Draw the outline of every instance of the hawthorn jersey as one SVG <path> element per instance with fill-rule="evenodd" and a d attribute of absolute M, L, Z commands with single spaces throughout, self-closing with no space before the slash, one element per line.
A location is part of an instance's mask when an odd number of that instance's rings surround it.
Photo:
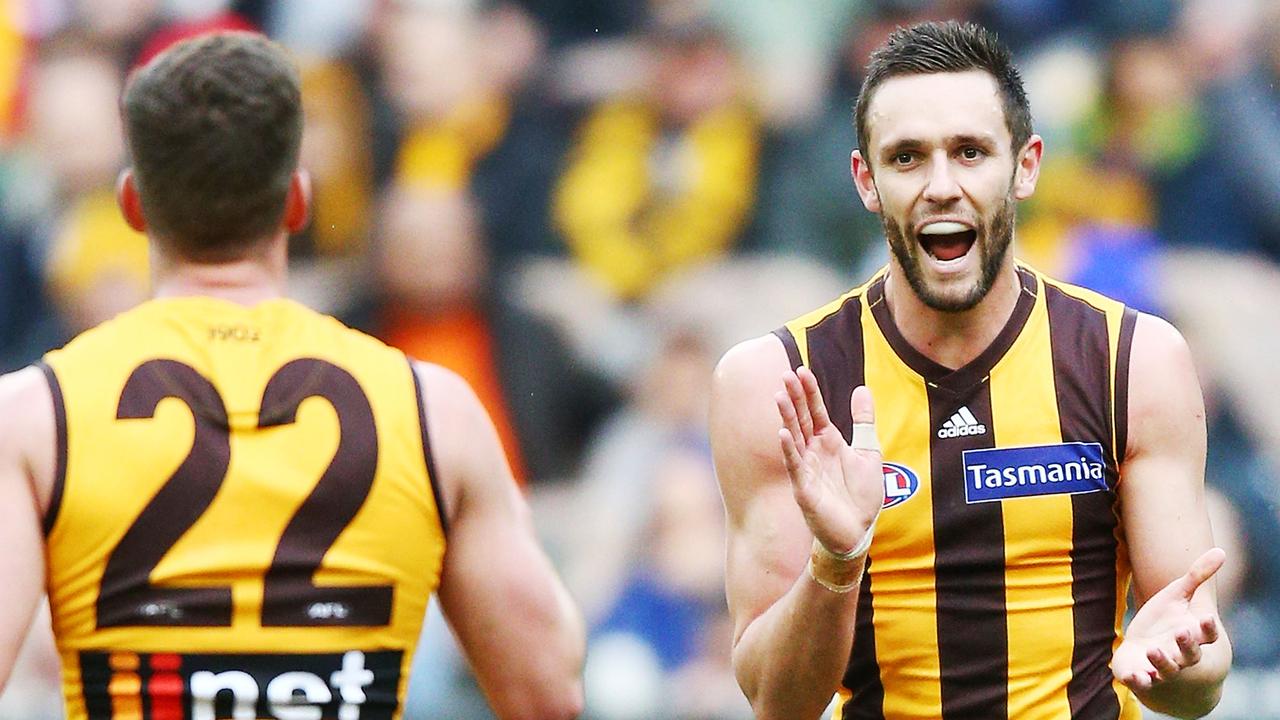
<path fill-rule="evenodd" d="M 250 308 L 212 298 L 153 300 L 88 332 L 46 356 L 43 366 L 54 396 L 57 425 L 57 478 L 46 522 L 48 585 L 69 720 L 194 720 L 277 718 L 392 720 L 401 716 L 406 677 L 429 595 L 438 585 L 445 545 L 444 513 L 435 487 L 418 379 L 405 355 L 288 300 L 271 300 Z"/>
<path fill-rule="evenodd" d="M 988 349 L 966 366 L 951 371 L 910 347 L 895 326 L 884 297 L 885 272 L 830 304 L 777 330 L 794 368 L 804 363 L 815 373 L 834 424 L 850 439 L 849 397 L 854 387 L 866 384 L 875 398 L 878 434 L 883 447 L 885 498 L 861 587 L 854 644 L 839 695 L 837 719 L 1043 720 L 1140 718 L 1137 699 L 1111 676 L 1109 662 L 1120 641 L 1130 570 L 1117 508 L 1117 486 L 1126 437 L 1128 358 L 1137 313 L 1093 292 L 1057 282 L 1019 265 L 1020 296 L 1010 319 Z"/>

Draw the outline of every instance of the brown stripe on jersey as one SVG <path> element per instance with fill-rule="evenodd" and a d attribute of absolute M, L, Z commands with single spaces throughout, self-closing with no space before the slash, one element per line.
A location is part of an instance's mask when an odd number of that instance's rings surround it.
<path fill-rule="evenodd" d="M 794 370 L 798 369 L 802 363 L 802 360 L 796 340 L 790 329 L 785 327 L 773 330 L 773 334 L 779 338 L 785 349 L 791 369 Z"/>
<path fill-rule="evenodd" d="M 1109 491 L 1072 495 L 1072 544 L 1071 559 L 1074 637 L 1071 680 L 1068 685 L 1068 699 L 1073 718 L 1102 719 L 1119 717 L 1119 701 L 1113 687 L 1109 666 L 1112 654 L 1116 605 L 1116 541 L 1115 487 L 1118 471 L 1112 445 L 1109 334 L 1106 313 L 1083 300 L 1069 296 L 1055 286 L 1045 286 L 1054 379 L 1061 433 L 1063 442 L 1101 442 Z"/>
<path fill-rule="evenodd" d="M 865 383 L 864 356 L 860 297 L 849 297 L 835 312 L 806 331 L 809 367 L 815 374 L 831 420 L 847 441 L 851 441 L 852 427 L 850 400 L 853 389 Z M 855 638 L 843 682 L 853 694 L 844 709 L 844 718 L 882 719 L 884 691 L 876 658 L 872 605 L 873 593 L 870 558 L 868 559 L 861 586 L 855 628 Z"/>
<path fill-rule="evenodd" d="M 858 603 L 854 642 L 848 664 L 842 680 L 844 687 L 852 693 L 842 708 L 842 720 L 884 720 L 884 688 L 881 681 L 875 646 L 873 599 L 871 588 L 871 569 L 873 560 L 867 557 Z"/>
<path fill-rule="evenodd" d="M 80 686 L 87 720 L 112 720 L 113 712 L 109 690 L 112 673 L 108 654 L 104 652 L 80 652 L 79 661 L 81 680 Z"/>
<path fill-rule="evenodd" d="M 1116 456 L 1118 462 L 1123 462 L 1127 451 L 1128 409 L 1128 398 L 1130 359 L 1132 344 L 1138 314 L 1133 308 L 1125 308 L 1122 318 L 1119 334 L 1116 365 L 1114 414 L 1115 432 Z"/>
<path fill-rule="evenodd" d="M 448 515 L 430 443 L 423 390 L 419 376 L 412 360 L 409 360 L 410 372 L 412 378 L 418 413 L 422 441 L 422 445 L 429 483 L 434 499 L 442 533 L 447 536 L 449 528 Z"/>
<path fill-rule="evenodd" d="M 935 385 L 927 386 L 931 434 L 930 445 L 933 509 L 938 647 L 939 653 L 942 717 L 947 720 L 1003 718 L 1007 716 L 1009 655 L 1006 610 L 1004 534 L 1002 507 L 998 502 L 966 504 L 963 451 L 994 447 L 995 430 L 989 382 L 984 382 L 959 396 Z M 935 433 L 963 405 L 988 429 L 988 433 L 940 439 Z"/>
<path fill-rule="evenodd" d="M 861 320 L 861 303 L 858 295 L 847 299 L 838 310 L 807 330 L 808 364 L 815 375 L 830 418 L 849 443 L 852 438 L 852 424 L 850 398 L 854 388 L 864 383 L 864 353 Z"/>
<path fill-rule="evenodd" d="M 55 421 L 55 463 L 53 483 L 48 507 L 43 518 L 43 531 L 46 536 L 50 533 L 57 518 L 62 502 L 66 478 L 68 450 L 67 439 L 67 424 L 65 403 L 59 382 L 51 366 L 41 360 L 38 364 L 46 379 L 52 396 Z"/>

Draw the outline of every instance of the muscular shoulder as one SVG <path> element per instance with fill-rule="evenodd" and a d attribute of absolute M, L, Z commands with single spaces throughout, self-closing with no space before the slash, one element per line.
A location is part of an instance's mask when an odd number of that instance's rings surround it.
<path fill-rule="evenodd" d="M 431 404 L 443 411 L 466 410 L 473 402 L 478 403 L 475 395 L 466 381 L 454 371 L 436 364 L 414 359 L 413 365 L 421 381 L 424 396 Z"/>
<path fill-rule="evenodd" d="M 752 393 L 760 389 L 760 383 L 777 384 L 786 370 L 791 368 L 781 341 L 776 336 L 769 334 L 741 342 L 725 353 L 716 366 L 713 379 L 713 392 L 720 393 L 742 391 Z"/>
<path fill-rule="evenodd" d="M 1129 430 L 1128 456 L 1148 451 L 1154 447 L 1182 443 L 1203 446 L 1205 415 L 1202 393 L 1190 349 L 1179 331 L 1165 320 L 1152 315 L 1140 314 L 1136 321 L 1130 357 L 1128 411 Z"/>
<path fill-rule="evenodd" d="M 47 506 L 53 484 L 56 429 L 53 400 L 49 384 L 39 367 L 31 366 L 0 377 L 0 456 L 8 466 L 23 469 L 31 482 L 42 512 Z"/>
<path fill-rule="evenodd" d="M 710 420 L 711 440 L 717 473 L 728 508 L 732 514 L 739 498 L 751 493 L 762 482 L 779 477 L 783 470 L 777 435 L 781 422 L 773 395 L 783 389 L 782 379 L 790 365 L 781 341 L 771 334 L 739 343 L 728 351 L 717 365 L 713 378 Z"/>
<path fill-rule="evenodd" d="M 431 447 L 450 516 L 455 515 L 465 496 L 484 491 L 492 486 L 504 488 L 515 485 L 497 434 L 489 415 L 468 383 L 456 373 L 439 365 L 416 360 L 412 362 L 420 381 Z"/>

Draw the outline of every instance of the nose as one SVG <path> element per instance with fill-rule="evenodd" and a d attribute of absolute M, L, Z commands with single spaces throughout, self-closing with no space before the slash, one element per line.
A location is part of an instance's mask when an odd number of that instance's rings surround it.
<path fill-rule="evenodd" d="M 951 171 L 949 160 L 945 151 L 939 150 L 933 154 L 928 170 L 927 182 L 923 194 L 924 199 L 934 204 L 946 204 L 960 198 L 961 192 L 959 185 Z"/>

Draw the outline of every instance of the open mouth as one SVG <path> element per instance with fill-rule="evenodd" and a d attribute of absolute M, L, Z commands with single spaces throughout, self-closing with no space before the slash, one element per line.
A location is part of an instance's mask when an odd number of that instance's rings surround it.
<path fill-rule="evenodd" d="M 957 222 L 941 221 L 928 224 L 920 230 L 919 239 L 924 250 L 935 259 L 942 261 L 956 260 L 966 255 L 976 240 L 976 230 Z"/>

